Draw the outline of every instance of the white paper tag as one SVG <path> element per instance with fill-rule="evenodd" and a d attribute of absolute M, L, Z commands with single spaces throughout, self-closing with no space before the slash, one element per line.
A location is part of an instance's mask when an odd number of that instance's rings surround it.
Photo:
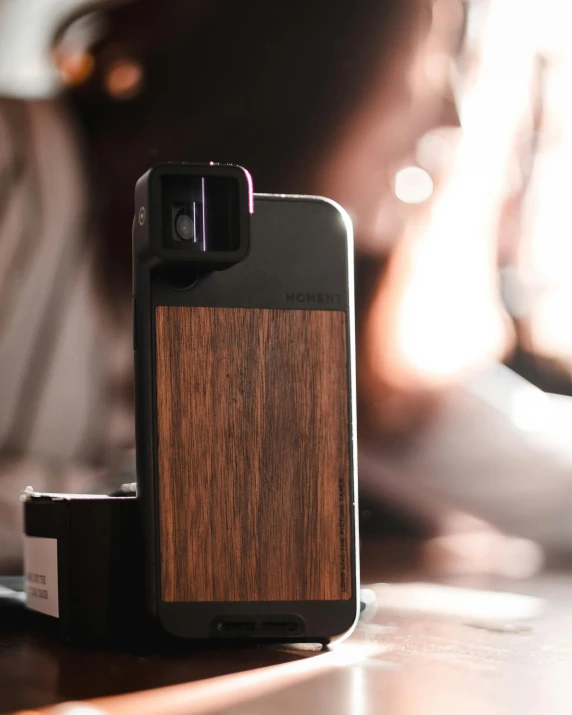
<path fill-rule="evenodd" d="M 24 535 L 24 554 L 25 588 L 27 596 L 27 607 L 54 617 L 59 618 L 57 538 L 43 538 Z"/>

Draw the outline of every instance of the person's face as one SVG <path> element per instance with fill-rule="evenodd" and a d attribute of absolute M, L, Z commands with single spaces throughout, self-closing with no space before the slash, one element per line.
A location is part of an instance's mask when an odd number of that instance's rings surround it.
<path fill-rule="evenodd" d="M 415 150 L 419 139 L 437 127 L 458 126 L 458 118 L 449 83 L 449 71 L 454 43 L 459 36 L 462 14 L 459 0 L 436 0 L 432 14 L 426 0 L 412 0 L 413 6 L 396 37 L 394 48 L 387 53 L 364 101 L 344 127 L 336 149 L 319 172 L 318 181 L 320 192 L 338 201 L 347 209 L 353 219 L 357 248 L 370 253 L 384 253 L 400 235 L 405 222 L 416 209 L 403 203 L 392 193 L 396 170 L 408 165 L 416 165 Z"/>

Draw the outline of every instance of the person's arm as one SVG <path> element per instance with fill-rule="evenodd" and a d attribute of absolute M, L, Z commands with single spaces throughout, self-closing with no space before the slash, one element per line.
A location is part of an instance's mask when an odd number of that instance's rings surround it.
<path fill-rule="evenodd" d="M 131 350 L 128 330 L 113 333 L 97 305 L 93 282 L 93 245 L 89 243 L 88 202 L 85 179 L 71 122 L 57 102 L 24 102 L 0 100 L 0 572 L 18 570 L 21 559 L 22 506 L 19 497 L 21 490 L 30 485 L 35 491 L 66 492 L 104 492 L 119 485 L 104 476 L 111 474 L 110 465 L 120 461 L 121 447 L 132 445 L 131 412 L 123 410 L 114 396 L 130 375 Z"/>

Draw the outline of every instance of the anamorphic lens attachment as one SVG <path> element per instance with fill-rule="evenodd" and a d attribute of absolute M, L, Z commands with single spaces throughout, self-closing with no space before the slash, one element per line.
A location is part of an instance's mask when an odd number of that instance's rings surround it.
<path fill-rule="evenodd" d="M 245 258 L 249 250 L 250 216 L 253 208 L 251 176 L 241 167 L 226 165 L 163 164 L 152 169 L 138 181 L 136 192 L 136 211 L 144 212 L 144 223 L 136 222 L 134 236 L 136 253 L 142 261 L 155 268 L 172 272 L 176 267 L 183 272 L 196 272 L 218 270 L 232 266 Z"/>

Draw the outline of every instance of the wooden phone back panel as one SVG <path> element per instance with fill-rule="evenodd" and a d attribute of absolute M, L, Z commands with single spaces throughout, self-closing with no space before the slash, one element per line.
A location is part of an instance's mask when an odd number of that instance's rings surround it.
<path fill-rule="evenodd" d="M 349 453 L 346 315 L 340 311 L 210 308 L 162 306 L 155 308 L 158 483 L 161 568 L 161 598 L 165 601 L 279 601 L 348 599 L 351 595 Z"/>

